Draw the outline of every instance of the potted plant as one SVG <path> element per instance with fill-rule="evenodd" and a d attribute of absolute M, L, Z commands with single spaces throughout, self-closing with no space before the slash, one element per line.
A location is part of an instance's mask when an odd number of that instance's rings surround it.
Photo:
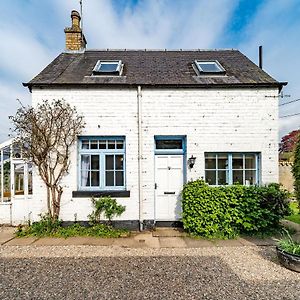
<path fill-rule="evenodd" d="M 276 248 L 277 252 L 277 255 L 280 262 L 283 266 L 291 270 L 298 272 L 300 272 L 300 243 L 293 240 L 289 234 L 287 232 L 287 237 L 278 241 L 278 244 Z"/>

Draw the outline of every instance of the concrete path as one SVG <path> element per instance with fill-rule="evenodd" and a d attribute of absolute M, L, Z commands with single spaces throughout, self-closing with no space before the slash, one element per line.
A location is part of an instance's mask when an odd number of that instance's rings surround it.
<path fill-rule="evenodd" d="M 18 238 L 14 236 L 15 228 L 9 227 L 0 227 L 0 245 L 11 246 L 69 246 L 76 245 L 99 246 L 116 246 L 128 248 L 192 248 L 215 247 L 232 247 L 255 246 L 272 246 L 276 244 L 276 239 L 274 238 L 263 239 L 251 238 L 239 238 L 231 240 L 209 240 L 189 237 L 183 232 L 177 229 L 167 228 L 160 228 L 152 232 L 149 231 L 140 233 L 141 232 L 134 232 L 129 238 L 108 238 L 86 237 L 55 238 L 46 237 L 44 238 L 30 237 Z"/>

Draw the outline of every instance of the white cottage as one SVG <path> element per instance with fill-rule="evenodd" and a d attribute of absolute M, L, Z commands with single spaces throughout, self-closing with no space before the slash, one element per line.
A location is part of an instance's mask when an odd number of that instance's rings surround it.
<path fill-rule="evenodd" d="M 237 50 L 85 50 L 86 42 L 81 30 L 79 13 L 72 11 L 72 28 L 66 28 L 66 49 L 38 75 L 26 84 L 32 94 L 32 106 L 45 99 L 65 99 L 85 117 L 86 126 L 72 152 L 70 172 L 63 180 L 64 190 L 61 207 L 61 219 L 65 221 L 88 220 L 88 215 L 92 210 L 90 196 L 110 195 L 127 208 L 125 213 L 116 220 L 131 228 L 141 228 L 155 224 L 173 224 L 180 219 L 181 206 L 180 193 L 185 182 L 201 178 L 212 185 L 229 185 L 238 182 L 245 185 L 258 185 L 278 181 L 278 95 L 284 84 L 276 81 Z M 33 171 L 33 180 L 26 174 L 32 167 L 25 164 L 23 186 L 10 185 L 11 189 L 4 198 L 4 185 L 2 179 L 2 202 L 0 206 L 0 222 L 17 224 L 29 220 L 39 220 L 39 214 L 46 211 L 46 190 L 38 175 Z M 20 162 L 11 156 L 11 171 Z M 2 175 L 5 157 L 2 153 Z"/>

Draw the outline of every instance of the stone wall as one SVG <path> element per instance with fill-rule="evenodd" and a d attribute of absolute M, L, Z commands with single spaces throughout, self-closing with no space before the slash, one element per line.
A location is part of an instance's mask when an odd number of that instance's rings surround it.
<path fill-rule="evenodd" d="M 292 173 L 292 163 L 290 162 L 280 162 L 279 165 L 279 181 L 288 191 L 293 192 L 294 188 L 293 186 L 294 182 L 294 179 Z"/>

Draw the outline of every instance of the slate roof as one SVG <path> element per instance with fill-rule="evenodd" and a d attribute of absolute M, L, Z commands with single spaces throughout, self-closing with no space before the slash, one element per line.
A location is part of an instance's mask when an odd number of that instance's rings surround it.
<path fill-rule="evenodd" d="M 62 53 L 53 61 L 39 74 L 29 82 L 23 84 L 30 88 L 34 86 L 82 85 L 97 86 L 135 85 L 162 86 L 171 86 L 210 87 L 220 86 L 224 87 L 261 86 L 275 86 L 280 88 L 286 83 L 279 83 L 237 50 L 189 50 L 185 51 L 175 50 L 87 50 L 82 53 Z M 124 65 L 122 76 L 92 76 L 92 71 L 98 60 L 121 60 Z M 218 60 L 226 71 L 226 76 L 209 76 L 205 75 L 197 76 L 193 66 L 195 60 Z"/>

